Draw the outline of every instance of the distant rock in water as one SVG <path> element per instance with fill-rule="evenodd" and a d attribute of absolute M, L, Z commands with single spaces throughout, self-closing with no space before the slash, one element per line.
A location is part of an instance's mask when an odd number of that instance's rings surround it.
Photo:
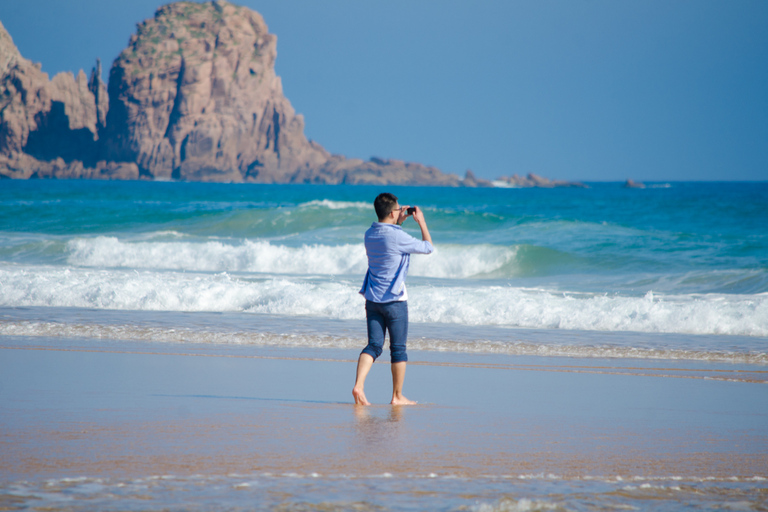
<path fill-rule="evenodd" d="M 491 181 L 480 178 L 477 178 L 472 170 L 468 169 L 465 176 L 464 181 L 463 179 L 460 185 L 470 187 L 494 187 Z"/>
<path fill-rule="evenodd" d="M 331 154 L 304 135 L 304 120 L 285 97 L 275 69 L 277 36 L 269 33 L 262 16 L 252 10 L 220 0 L 206 3 L 179 1 L 159 8 L 154 17 L 139 24 L 127 47 L 112 64 L 108 87 L 102 81 L 99 61 L 88 79 L 84 72 L 57 74 L 51 81 L 38 65 L 23 58 L 5 30 L 0 24 L 0 177 L 149 179 L 234 182 L 468 186 L 494 186 L 468 170 L 464 179 L 423 164 L 374 157 L 367 161 Z M 530 175 L 514 186 L 575 186 Z"/>
<path fill-rule="evenodd" d="M 624 185 L 624 188 L 635 188 L 642 189 L 646 188 L 646 185 L 640 182 L 636 182 L 628 178 Z"/>
<path fill-rule="evenodd" d="M 501 177 L 491 183 L 498 187 L 525 188 L 531 188 L 535 187 L 542 188 L 570 187 L 587 188 L 583 183 L 558 180 L 553 180 L 539 176 L 530 172 L 526 177 L 522 177 L 516 174 L 508 177 Z"/>

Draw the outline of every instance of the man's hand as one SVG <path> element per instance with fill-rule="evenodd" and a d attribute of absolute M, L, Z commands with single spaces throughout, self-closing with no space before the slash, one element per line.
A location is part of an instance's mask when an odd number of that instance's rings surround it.
<path fill-rule="evenodd" d="M 425 218 L 423 212 L 419 206 L 415 206 L 415 211 L 412 215 L 415 221 L 419 226 L 421 230 L 422 234 L 422 239 L 426 241 L 432 242 L 431 236 L 428 230 Z M 406 209 L 402 211 L 407 211 Z"/>
<path fill-rule="evenodd" d="M 408 206 L 403 206 L 399 208 L 399 212 L 396 220 L 396 224 L 399 226 L 403 224 L 403 223 L 409 215 L 408 216 L 407 210 Z"/>
<path fill-rule="evenodd" d="M 412 215 L 417 224 L 422 225 L 425 221 L 424 215 L 422 210 L 417 206 L 415 206 L 415 211 Z"/>

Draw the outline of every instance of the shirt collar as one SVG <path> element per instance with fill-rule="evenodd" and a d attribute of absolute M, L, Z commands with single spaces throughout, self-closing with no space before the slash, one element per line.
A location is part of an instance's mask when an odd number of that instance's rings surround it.
<path fill-rule="evenodd" d="M 382 227 L 389 226 L 396 229 L 402 229 L 402 226 L 396 224 L 392 224 L 381 222 L 373 222 L 371 227 Z"/>

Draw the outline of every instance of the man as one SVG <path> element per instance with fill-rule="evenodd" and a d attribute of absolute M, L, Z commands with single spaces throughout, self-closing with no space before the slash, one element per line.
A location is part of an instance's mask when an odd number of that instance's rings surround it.
<path fill-rule="evenodd" d="M 382 352 L 386 330 L 389 331 L 393 392 L 391 405 L 408 405 L 417 403 L 406 398 L 402 392 L 407 360 L 406 347 L 408 328 L 407 294 L 405 283 L 411 254 L 430 254 L 433 250 L 431 239 L 423 213 L 419 207 L 415 207 L 408 214 L 408 207 L 401 207 L 396 196 L 389 193 L 382 193 L 373 201 L 378 220 L 365 232 L 365 245 L 369 267 L 360 293 L 366 298 L 366 311 L 368 335 L 368 343 L 359 356 L 355 384 L 352 393 L 356 404 L 370 405 L 364 394 L 364 383 L 373 363 Z M 411 214 L 421 229 L 421 241 L 404 232 L 400 226 Z"/>

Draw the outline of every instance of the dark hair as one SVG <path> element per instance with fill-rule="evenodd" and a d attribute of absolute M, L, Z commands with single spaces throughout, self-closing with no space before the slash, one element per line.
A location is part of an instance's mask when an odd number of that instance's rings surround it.
<path fill-rule="evenodd" d="M 394 195 L 390 193 L 380 193 L 374 201 L 374 206 L 377 216 L 380 221 L 385 219 L 393 210 L 399 199 Z"/>

